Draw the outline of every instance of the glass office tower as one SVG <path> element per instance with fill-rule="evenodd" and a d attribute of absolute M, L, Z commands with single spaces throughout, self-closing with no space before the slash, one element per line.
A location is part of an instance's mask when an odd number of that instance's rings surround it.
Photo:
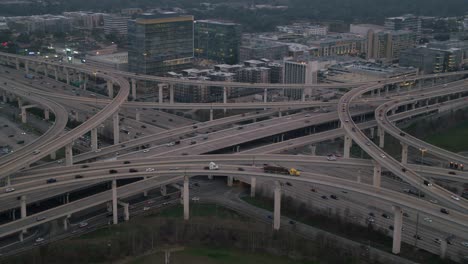
<path fill-rule="evenodd" d="M 129 20 L 128 27 L 128 50 L 129 71 L 137 73 L 153 75 L 163 75 L 171 71 L 176 72 L 191 67 L 193 59 L 193 16 L 184 15 L 170 14 L 143 14 L 134 20 Z"/>

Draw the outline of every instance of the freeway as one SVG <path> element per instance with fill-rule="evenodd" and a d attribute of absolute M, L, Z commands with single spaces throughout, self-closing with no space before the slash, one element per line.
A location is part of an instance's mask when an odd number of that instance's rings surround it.
<path fill-rule="evenodd" d="M 431 99 L 447 96 L 454 95 L 458 96 L 462 100 L 468 100 L 468 88 L 465 81 L 464 87 L 456 90 L 444 90 L 436 94 L 425 95 L 411 100 L 399 101 L 392 101 L 380 106 L 375 110 L 376 116 L 379 115 L 383 118 L 377 118 L 378 125 L 391 135 L 401 142 L 418 149 L 425 149 L 427 152 L 444 159 L 462 164 L 468 164 L 468 158 L 458 154 L 448 151 L 425 142 L 410 135 L 408 135 L 395 126 L 393 123 L 388 120 L 388 113 L 394 109 L 398 109 L 398 107 L 410 104 L 414 105 L 418 102 L 425 101 L 429 104 Z M 450 105 L 444 106 L 445 102 L 440 102 L 432 104 L 439 108 L 444 107 L 450 107 Z M 423 106 L 418 106 L 421 108 L 432 106 L 430 104 Z M 446 103 L 451 104 L 452 100 Z"/>
<path fill-rule="evenodd" d="M 51 140 L 59 136 L 65 128 L 68 120 L 68 114 L 64 107 L 46 97 L 34 94 L 29 94 L 27 86 L 18 84 L 0 76 L 0 81 L 2 84 L 0 88 L 16 95 L 29 101 L 37 104 L 51 111 L 55 116 L 55 120 L 50 128 L 42 135 L 32 142 L 26 145 L 22 148 L 10 154 L 0 158 L 0 164 L 11 163 L 23 158 L 31 152 L 31 149 L 36 149 L 42 146 Z"/>
<path fill-rule="evenodd" d="M 454 194 L 437 185 L 431 186 L 424 185 L 423 183 L 425 179 L 408 167 L 391 157 L 376 145 L 368 140 L 367 136 L 359 129 L 353 120 L 349 108 L 349 106 L 355 98 L 357 98 L 365 93 L 376 89 L 380 89 L 381 85 L 371 85 L 356 89 L 355 89 L 347 93 L 341 98 L 338 106 L 339 116 L 342 125 L 346 132 L 346 137 L 350 137 L 346 140 L 353 140 L 379 164 L 417 188 L 436 197 L 439 201 L 443 201 L 450 205 L 450 207 L 459 209 L 463 212 L 468 212 L 468 201 L 462 198 L 460 201 L 456 201 L 450 197 Z"/>

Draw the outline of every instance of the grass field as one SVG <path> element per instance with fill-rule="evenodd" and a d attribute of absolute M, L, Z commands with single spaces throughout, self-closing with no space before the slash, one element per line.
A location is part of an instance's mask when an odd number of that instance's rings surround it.
<path fill-rule="evenodd" d="M 443 133 L 430 134 L 423 139 L 432 144 L 442 148 L 453 152 L 468 151 L 468 121 L 461 122 L 461 123 L 455 127 Z"/>
<path fill-rule="evenodd" d="M 294 261 L 287 258 L 263 254 L 252 254 L 247 252 L 235 250 L 223 249 L 192 248 L 187 248 L 182 251 L 173 253 L 171 255 L 171 263 L 176 264 L 182 264 L 186 263 L 195 264 L 257 264 L 315 264 L 319 262 Z M 131 261 L 127 262 L 129 264 L 155 264 L 164 263 L 164 253 L 155 253 L 144 256 L 138 257 Z"/>

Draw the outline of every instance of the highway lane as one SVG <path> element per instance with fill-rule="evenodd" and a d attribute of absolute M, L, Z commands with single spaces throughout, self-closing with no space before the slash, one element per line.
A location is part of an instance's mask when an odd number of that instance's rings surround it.
<path fill-rule="evenodd" d="M 62 133 L 66 126 L 68 119 L 68 114 L 63 106 L 45 97 L 29 93 L 27 86 L 18 83 L 14 81 L 0 76 L 1 89 L 5 90 L 31 102 L 32 102 L 50 110 L 55 116 L 55 120 L 50 128 L 42 135 L 35 140 L 14 152 L 0 158 L 0 164 L 5 164 L 10 162 L 14 162 L 28 154 L 34 149 L 36 149 L 45 144 L 54 138 L 58 137 Z"/>
<path fill-rule="evenodd" d="M 432 145 L 405 133 L 395 126 L 393 122 L 389 122 L 388 113 L 394 109 L 407 104 L 415 103 L 422 100 L 429 100 L 438 97 L 445 96 L 451 94 L 457 94 L 464 93 L 464 96 L 460 96 L 460 100 L 468 100 L 467 96 L 468 88 L 466 81 L 459 89 L 446 89 L 439 93 L 421 96 L 421 97 L 403 101 L 392 101 L 380 106 L 375 111 L 377 117 L 380 114 L 383 118 L 377 118 L 378 125 L 384 129 L 388 133 L 400 141 L 417 149 L 426 149 L 427 152 L 444 159 L 462 164 L 468 164 L 468 158 L 463 156 Z M 439 103 L 435 104 L 438 108 L 445 107 L 444 104 L 448 104 L 447 108 L 452 104 L 452 100 L 445 103 Z M 421 106 L 418 108 L 429 107 L 427 106 Z M 405 136 L 401 136 L 403 132 Z"/>
<path fill-rule="evenodd" d="M 3 178 L 16 171 L 48 155 L 52 152 L 57 150 L 64 146 L 73 142 L 73 140 L 77 139 L 93 128 L 96 127 L 114 114 L 119 108 L 121 104 L 125 101 L 128 96 L 129 90 L 130 88 L 128 82 L 120 77 L 117 77 L 100 75 L 99 77 L 111 80 L 120 86 L 119 92 L 113 101 L 94 116 L 92 117 L 86 122 L 69 132 L 61 136 L 60 136 L 44 145 L 40 149 L 40 153 L 29 153 L 21 156 L 21 158 L 17 158 L 14 162 L 8 162 L 0 165 L 0 178 Z"/>
<path fill-rule="evenodd" d="M 463 198 L 459 201 L 454 201 L 451 197 L 452 193 L 436 185 L 430 187 L 423 184 L 424 178 L 419 175 L 387 154 L 376 145 L 368 140 L 366 136 L 356 125 L 352 119 L 350 114 L 349 107 L 353 100 L 365 93 L 380 87 L 382 85 L 374 85 L 352 90 L 353 91 L 347 93 L 341 98 L 338 106 L 339 116 L 347 135 L 354 141 L 375 160 L 384 167 L 399 177 L 410 183 L 413 186 L 436 197 L 439 201 L 443 201 L 451 206 L 451 208 L 456 208 L 464 212 L 468 212 L 468 203 Z M 404 173 L 401 168 L 406 168 Z"/>

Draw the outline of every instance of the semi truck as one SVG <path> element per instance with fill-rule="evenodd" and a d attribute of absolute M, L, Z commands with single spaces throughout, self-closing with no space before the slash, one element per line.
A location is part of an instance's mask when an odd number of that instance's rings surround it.
<path fill-rule="evenodd" d="M 264 165 L 263 170 L 264 168 L 264 172 L 268 173 L 281 174 L 295 176 L 300 176 L 300 171 L 296 170 L 298 169 L 292 168 L 289 169 L 279 166 Z"/>

